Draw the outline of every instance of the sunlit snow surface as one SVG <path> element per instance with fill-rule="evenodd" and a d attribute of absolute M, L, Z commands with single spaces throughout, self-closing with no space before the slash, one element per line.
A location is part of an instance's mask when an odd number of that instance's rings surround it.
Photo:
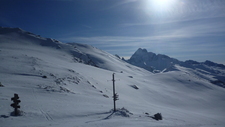
<path fill-rule="evenodd" d="M 211 84 L 208 80 L 211 76 L 205 73 L 203 77 L 197 74 L 196 70 L 179 66 L 177 64 L 175 71 L 154 74 L 143 69 L 136 67 L 125 62 L 110 54 L 90 46 L 81 44 L 65 44 L 52 39 L 42 38 L 33 34 L 22 31 L 18 32 L 16 31 L 5 34 L 0 33 L 0 82 L 5 87 L 0 87 L 0 127 L 43 127 L 47 126 L 58 127 L 113 127 L 117 126 L 130 127 L 225 127 L 225 89 L 221 87 Z M 22 116 L 12 116 L 13 108 L 9 105 L 12 103 L 11 98 L 15 93 L 19 94 Z M 113 106 L 112 93 L 112 74 L 115 73 L 116 87 L 116 91 L 119 95 L 119 99 L 116 103 L 119 112 L 112 113 Z M 163 120 L 157 121 L 150 117 L 159 112 L 163 115 Z M 48 78 L 41 78 L 46 75 Z"/>

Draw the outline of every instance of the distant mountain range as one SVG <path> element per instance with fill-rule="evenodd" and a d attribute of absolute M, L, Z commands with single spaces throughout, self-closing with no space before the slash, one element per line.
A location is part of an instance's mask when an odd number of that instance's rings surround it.
<path fill-rule="evenodd" d="M 151 72 L 156 73 L 161 73 L 170 71 L 174 71 L 179 70 L 176 66 L 179 66 L 191 69 L 197 73 L 202 76 L 206 74 L 210 74 L 210 75 L 218 80 L 214 81 L 210 80 L 210 78 L 207 78 L 209 81 L 220 86 L 225 87 L 225 65 L 216 63 L 211 61 L 207 60 L 204 62 L 199 62 L 192 60 L 188 60 L 184 62 L 168 56 L 167 55 L 157 54 L 150 52 L 149 52 L 145 49 L 139 48 L 131 57 L 130 59 L 126 60 L 125 61 L 131 64 L 145 69 Z"/>
<path fill-rule="evenodd" d="M 143 68 L 152 72 L 164 72 L 164 71 L 169 69 L 173 66 L 177 64 L 182 66 L 187 67 L 199 65 L 205 65 L 211 67 L 218 67 L 222 69 L 225 69 L 225 65 L 216 63 L 211 61 L 207 60 L 204 62 L 199 62 L 192 60 L 188 60 L 184 62 L 182 61 L 180 61 L 174 58 L 172 58 L 166 55 L 161 54 L 157 54 L 150 52 L 149 52 L 145 49 L 139 48 L 131 57 L 130 59 L 126 60 L 129 63 L 139 67 Z"/>

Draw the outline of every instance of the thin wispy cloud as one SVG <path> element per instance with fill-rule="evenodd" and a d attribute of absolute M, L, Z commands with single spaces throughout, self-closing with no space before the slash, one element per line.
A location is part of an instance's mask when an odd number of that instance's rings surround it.
<path fill-rule="evenodd" d="M 193 16 L 188 16 L 180 18 L 173 18 L 166 20 L 153 19 L 152 21 L 148 21 L 136 23 L 131 23 L 127 22 L 127 23 L 120 24 L 121 27 L 139 26 L 157 25 L 167 24 L 176 23 L 184 22 L 189 21 L 204 20 L 208 20 L 216 18 L 225 17 L 225 13 L 221 13 L 213 14 L 209 15 L 208 13 L 204 14 L 201 14 L 205 16 L 197 16 L 199 15 Z"/>
<path fill-rule="evenodd" d="M 199 23 L 186 25 L 181 27 L 179 26 L 175 28 L 170 30 L 165 33 L 161 34 L 159 36 L 155 36 L 159 39 L 164 39 L 166 41 L 168 39 L 172 39 L 181 38 L 185 39 L 186 38 L 198 37 L 205 36 L 219 36 L 224 35 L 221 33 L 225 32 L 225 24 L 221 23 L 213 23 L 215 22 L 209 23 L 201 23 L 201 22 Z"/>
<path fill-rule="evenodd" d="M 86 25 L 82 25 L 83 27 L 91 29 L 93 27 Z"/>
<path fill-rule="evenodd" d="M 225 32 L 225 24 L 221 23 L 213 23 L 215 22 L 205 24 L 200 22 L 201 23 L 196 23 L 183 26 L 182 27 L 180 26 L 172 28 L 169 30 L 167 29 L 163 30 L 163 29 L 153 35 L 137 37 L 123 36 L 104 36 L 84 37 L 79 37 L 73 36 L 61 38 L 61 40 L 63 40 L 69 42 L 92 42 L 92 44 L 107 44 L 119 42 L 119 43 L 122 42 L 127 43 L 125 42 L 129 42 L 131 43 L 125 45 L 135 45 L 132 43 L 151 41 L 149 42 L 156 40 L 161 40 L 161 42 L 166 42 L 169 40 L 181 39 L 197 37 L 206 36 L 204 35 L 211 36 L 220 36 L 224 35 L 221 33 Z M 120 44 L 123 45 L 125 44 Z"/>
<path fill-rule="evenodd" d="M 208 52 L 214 52 L 214 54 L 222 54 L 214 51 L 216 49 L 219 51 L 225 48 L 225 44 L 221 42 L 214 43 L 210 43 L 201 39 L 194 39 L 196 38 L 213 37 L 223 36 L 223 33 L 225 33 L 225 24 L 220 22 L 193 22 L 195 23 L 190 23 L 183 25 L 179 25 L 170 29 L 162 29 L 158 31 L 151 35 L 147 36 L 105 36 L 83 37 L 79 37 L 73 36 L 62 38 L 60 39 L 67 42 L 73 42 L 84 43 L 89 44 L 104 50 L 113 54 L 118 54 L 124 57 L 128 58 L 139 48 L 145 48 L 152 52 L 170 55 L 176 58 L 180 58 L 181 60 L 185 59 L 188 55 L 183 54 L 190 54 L 189 57 L 193 56 L 197 57 L 192 53 L 198 54 L 197 56 L 202 56 Z"/>
<path fill-rule="evenodd" d="M 132 3 L 138 1 L 136 0 L 120 0 L 118 1 L 113 1 L 116 2 L 112 5 L 106 8 L 104 8 L 105 10 L 108 9 L 113 9 L 124 5 Z"/>

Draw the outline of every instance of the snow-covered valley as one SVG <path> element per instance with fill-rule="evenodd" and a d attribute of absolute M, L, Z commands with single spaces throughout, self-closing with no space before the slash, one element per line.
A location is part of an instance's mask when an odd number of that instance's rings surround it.
<path fill-rule="evenodd" d="M 43 38 L 34 34 L 15 28 L 1 28 L 0 33 L 0 81 L 3 87 L 0 87 L 0 127 L 43 127 L 47 126 L 58 127 L 113 127 L 117 126 L 130 127 L 214 127 L 225 127 L 225 89 L 210 82 L 216 76 L 204 70 L 190 68 L 178 65 L 173 66 L 172 70 L 162 73 L 153 73 L 141 68 L 132 65 L 124 61 L 113 55 L 88 45 L 73 43 L 74 44 L 62 43 L 53 39 Z M 16 92 L 19 96 L 21 101 L 20 105 L 21 116 L 12 116 L 13 108 L 9 105 L 12 103 L 11 99 Z M 112 112 L 113 106 L 112 73 L 115 73 L 115 80 L 116 90 L 120 99 L 116 101 L 118 112 Z M 164 120 L 157 121 L 151 118 L 155 113 L 161 113 Z M 225 71 L 218 68 L 213 68 L 220 71 L 219 76 L 224 77 Z"/>

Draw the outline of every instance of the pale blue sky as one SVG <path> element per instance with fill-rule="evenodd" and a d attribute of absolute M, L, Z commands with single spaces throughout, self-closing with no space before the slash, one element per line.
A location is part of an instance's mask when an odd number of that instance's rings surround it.
<path fill-rule="evenodd" d="M 225 0 L 0 0 L 0 26 L 7 27 L 19 27 L 23 29 L 45 37 L 50 37 L 65 42 L 76 42 L 89 44 L 113 54 L 117 54 L 128 59 L 138 48 L 145 48 L 149 51 L 159 54 L 164 54 L 182 61 L 191 59 L 201 62 L 208 60 L 225 64 Z"/>

